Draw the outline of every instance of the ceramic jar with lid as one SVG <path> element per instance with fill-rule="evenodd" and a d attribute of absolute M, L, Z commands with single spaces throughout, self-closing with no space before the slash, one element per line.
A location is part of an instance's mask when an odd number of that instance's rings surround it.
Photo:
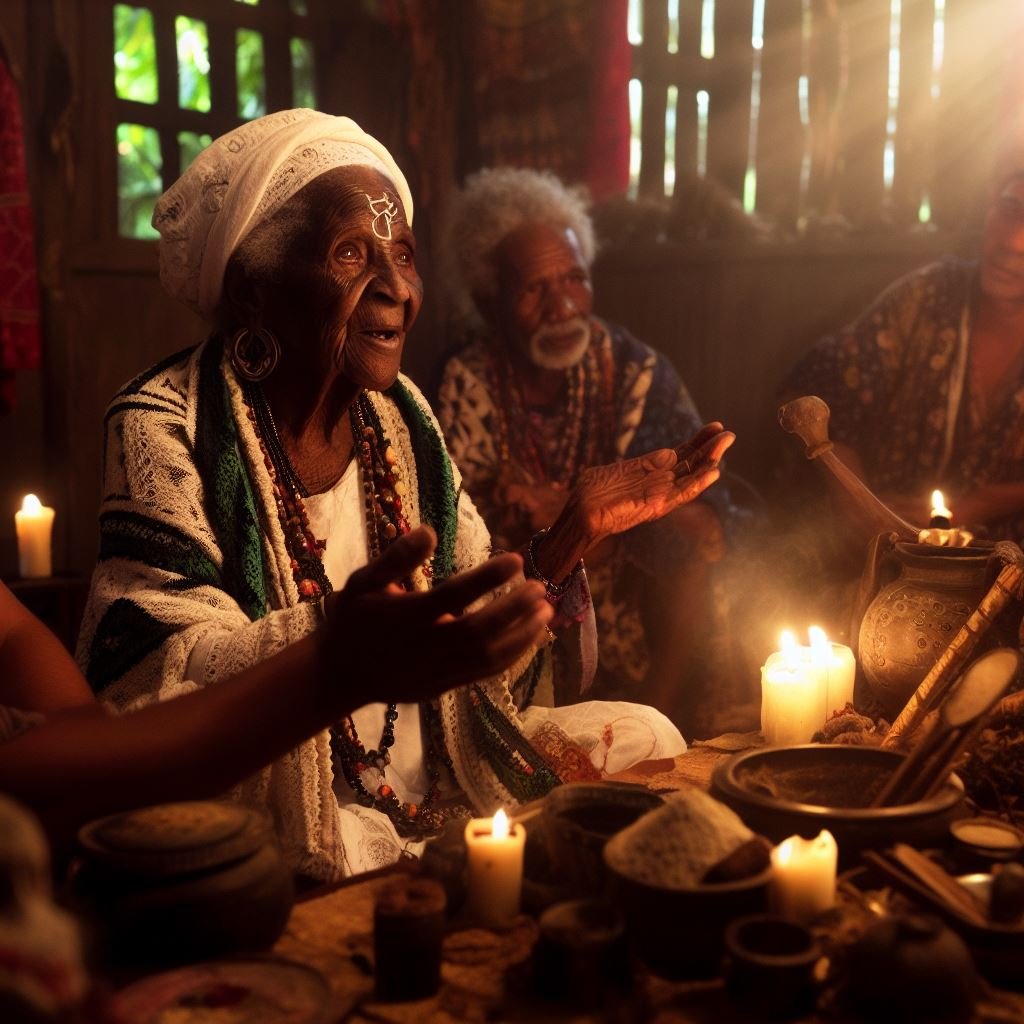
<path fill-rule="evenodd" d="M 278 847 L 269 820 L 258 811 L 237 804 L 211 801 L 162 805 L 107 817 L 84 826 L 78 834 L 79 857 L 70 882 L 77 906 L 96 931 L 103 952 L 121 962 L 172 963 L 269 948 L 285 928 L 294 897 L 292 878 Z"/>

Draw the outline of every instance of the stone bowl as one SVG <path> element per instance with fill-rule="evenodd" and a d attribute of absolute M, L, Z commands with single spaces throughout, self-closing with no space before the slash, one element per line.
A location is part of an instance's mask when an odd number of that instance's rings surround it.
<path fill-rule="evenodd" d="M 886 848 L 898 840 L 918 847 L 941 846 L 947 841 L 950 821 L 962 814 L 963 786 L 955 774 L 934 796 L 913 803 L 874 809 L 869 804 L 904 758 L 903 753 L 871 747 L 809 744 L 758 749 L 736 754 L 714 769 L 710 792 L 733 809 L 751 829 L 777 843 L 795 833 L 810 839 L 826 828 L 837 840 L 841 868 L 856 866 L 861 850 Z"/>

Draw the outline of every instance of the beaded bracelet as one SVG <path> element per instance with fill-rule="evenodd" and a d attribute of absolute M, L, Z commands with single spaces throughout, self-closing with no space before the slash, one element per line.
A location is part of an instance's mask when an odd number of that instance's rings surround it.
<path fill-rule="evenodd" d="M 534 545 L 548 533 L 548 528 L 543 528 L 532 537 L 527 545 L 523 555 L 524 559 L 524 571 L 527 576 L 534 578 L 544 584 L 549 599 L 559 599 L 568 591 L 575 577 L 584 567 L 582 558 L 560 583 L 554 582 L 543 574 L 536 565 L 534 554 Z"/>

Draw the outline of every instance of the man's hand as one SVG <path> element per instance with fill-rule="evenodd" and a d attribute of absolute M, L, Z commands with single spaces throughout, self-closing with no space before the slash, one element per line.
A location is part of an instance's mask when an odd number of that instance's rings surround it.
<path fill-rule="evenodd" d="M 585 535 L 594 543 L 643 523 L 659 519 L 680 506 L 694 500 L 720 477 L 718 464 L 736 436 L 722 428 L 722 423 L 707 424 L 693 439 L 674 449 L 660 449 L 632 459 L 583 470 L 570 500 L 582 522 Z"/>
<path fill-rule="evenodd" d="M 675 448 L 660 449 L 629 460 L 586 469 L 581 474 L 564 510 L 533 552 L 538 570 L 549 579 L 559 582 L 572 570 L 584 553 L 608 537 L 662 517 L 697 497 L 717 480 L 720 474 L 718 463 L 736 438 L 717 421 L 704 426 L 694 437 Z"/>
<path fill-rule="evenodd" d="M 437 539 L 430 527 L 421 526 L 395 541 L 382 555 L 352 575 L 343 589 L 325 599 L 326 623 L 322 628 L 322 654 L 333 677 L 343 676 L 366 702 L 409 702 L 432 698 L 451 688 L 482 679 L 504 670 L 541 641 L 553 613 L 541 584 L 534 581 L 514 582 L 523 569 L 520 556 L 504 553 L 427 591 L 406 592 L 402 584 L 416 568 L 431 556 Z M 466 608 L 503 586 L 509 590 L 473 612 Z"/>

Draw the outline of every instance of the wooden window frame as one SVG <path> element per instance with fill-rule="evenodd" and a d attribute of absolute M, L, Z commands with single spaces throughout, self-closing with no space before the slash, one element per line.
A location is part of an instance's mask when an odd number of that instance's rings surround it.
<path fill-rule="evenodd" d="M 116 132 L 119 123 L 135 123 L 154 128 L 160 137 L 163 189 L 169 187 L 180 175 L 178 132 L 192 132 L 216 137 L 245 122 L 238 114 L 235 32 L 240 28 L 258 31 L 263 37 L 266 111 L 270 112 L 294 106 L 290 41 L 294 36 L 309 40 L 313 47 L 316 96 L 324 96 L 324 62 L 318 40 L 325 38 L 326 0 L 307 0 L 308 15 L 293 14 L 287 0 L 263 0 L 255 6 L 228 0 L 120 0 L 130 6 L 148 9 L 152 13 L 156 52 L 158 99 L 153 105 L 117 97 L 114 76 L 114 8 L 117 0 L 80 0 L 79 10 L 82 44 L 81 78 L 85 84 L 78 151 L 82 156 L 86 180 L 96 185 L 90 202 L 75 202 L 74 237 L 83 241 L 72 247 L 72 265 L 79 269 L 152 271 L 156 265 L 156 240 L 125 237 L 118 232 L 118 175 Z M 207 24 L 210 71 L 210 110 L 206 112 L 179 107 L 175 18 L 182 15 Z"/>

